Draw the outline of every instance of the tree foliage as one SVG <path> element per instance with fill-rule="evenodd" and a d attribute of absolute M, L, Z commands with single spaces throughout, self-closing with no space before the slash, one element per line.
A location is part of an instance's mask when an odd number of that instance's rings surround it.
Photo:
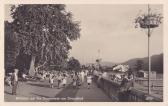
<path fill-rule="evenodd" d="M 4 36 L 5 40 L 4 38 L 5 42 L 5 68 L 7 71 L 11 71 L 13 67 L 15 67 L 16 62 L 16 58 L 19 53 L 19 49 L 16 47 L 18 47 L 17 40 L 17 36 L 14 36 L 15 32 L 14 34 L 14 31 L 12 27 L 12 24 L 7 21 L 5 21 L 5 38 Z"/>
<path fill-rule="evenodd" d="M 67 66 L 69 70 L 72 70 L 79 71 L 80 67 L 81 66 L 79 61 L 73 57 L 71 57 L 68 62 L 68 65 Z"/>
<path fill-rule="evenodd" d="M 71 12 L 67 12 L 64 4 L 43 4 L 33 5 L 25 4 L 23 5 L 19 5 L 17 6 L 13 5 L 11 11 L 11 15 L 13 19 L 12 26 L 13 29 L 16 37 L 17 37 L 17 43 L 18 48 L 24 48 L 24 53 L 33 56 L 35 56 L 36 64 L 44 64 L 42 63 L 46 62 L 49 64 L 56 64 L 60 65 L 64 63 L 68 57 L 69 50 L 71 49 L 70 42 L 74 40 L 77 40 L 80 36 L 80 31 L 79 22 L 73 20 Z"/>
<path fill-rule="evenodd" d="M 137 60 L 136 65 L 135 64 L 136 71 L 142 70 L 144 66 L 144 64 L 142 60 Z"/>

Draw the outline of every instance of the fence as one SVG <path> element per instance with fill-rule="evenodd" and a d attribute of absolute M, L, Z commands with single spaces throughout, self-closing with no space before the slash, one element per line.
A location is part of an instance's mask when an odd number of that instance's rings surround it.
<path fill-rule="evenodd" d="M 117 83 L 105 78 L 99 78 L 98 76 L 94 76 L 94 81 L 97 83 L 98 87 L 99 87 L 113 100 L 117 102 L 117 101 L 121 102 L 123 101 L 130 102 L 128 101 L 135 102 L 160 102 L 164 101 L 160 98 L 155 97 L 151 95 L 149 95 L 146 93 L 133 88 L 134 89 L 132 89 L 128 92 L 126 93 L 124 99 L 126 100 L 122 100 L 119 98 L 120 96 L 119 97 L 120 93 L 120 84 Z"/>
<path fill-rule="evenodd" d="M 163 79 L 150 79 L 151 84 L 155 87 L 163 87 Z M 148 79 L 136 78 L 135 82 L 141 85 L 146 86 L 147 86 L 148 82 Z"/>

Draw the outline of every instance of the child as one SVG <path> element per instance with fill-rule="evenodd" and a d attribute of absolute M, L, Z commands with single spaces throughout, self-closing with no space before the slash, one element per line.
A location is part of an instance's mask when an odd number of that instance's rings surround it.
<path fill-rule="evenodd" d="M 17 88 L 18 84 L 18 74 L 19 70 L 18 69 L 14 69 L 14 74 L 13 72 L 11 80 L 12 82 L 12 95 L 16 95 Z"/>
<path fill-rule="evenodd" d="M 54 86 L 53 87 L 54 79 L 54 75 L 52 74 L 50 74 L 49 79 L 50 87 L 53 88 Z"/>
<path fill-rule="evenodd" d="M 60 89 L 60 88 L 62 77 L 60 73 L 58 76 L 58 89 Z"/>
<path fill-rule="evenodd" d="M 73 87 L 76 88 L 77 82 L 77 75 L 74 74 L 73 77 Z"/>
<path fill-rule="evenodd" d="M 63 87 L 65 87 L 67 82 L 67 78 L 65 74 L 63 76 L 63 82 L 62 80 Z"/>
<path fill-rule="evenodd" d="M 92 77 L 90 73 L 89 75 L 88 73 L 87 78 L 88 89 L 90 89 L 90 86 L 92 82 Z"/>
<path fill-rule="evenodd" d="M 80 75 L 78 72 L 77 76 L 76 85 L 77 83 L 77 88 L 79 88 L 81 86 Z"/>

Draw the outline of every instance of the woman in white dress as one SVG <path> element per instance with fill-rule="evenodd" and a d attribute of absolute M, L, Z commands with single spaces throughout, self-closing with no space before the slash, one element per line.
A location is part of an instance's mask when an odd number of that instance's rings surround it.
<path fill-rule="evenodd" d="M 67 83 L 67 78 L 65 74 L 63 76 L 63 80 L 62 81 L 63 87 L 65 87 Z"/>
<path fill-rule="evenodd" d="M 49 78 L 50 87 L 53 88 L 54 88 L 54 84 L 53 86 L 54 80 L 54 76 L 51 72 Z"/>
<path fill-rule="evenodd" d="M 90 73 L 89 75 L 88 73 L 87 78 L 88 89 L 90 89 L 90 88 L 92 81 L 92 77 Z"/>

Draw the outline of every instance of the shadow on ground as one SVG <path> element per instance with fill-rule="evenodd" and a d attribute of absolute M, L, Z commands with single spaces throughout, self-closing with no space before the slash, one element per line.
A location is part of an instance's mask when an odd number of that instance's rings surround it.
<path fill-rule="evenodd" d="M 36 96 L 47 98 L 51 98 L 51 97 L 39 94 L 34 93 L 30 93 Z"/>
<path fill-rule="evenodd" d="M 33 86 L 42 87 L 49 88 L 49 85 L 41 84 L 29 83 L 26 84 Z"/>
<path fill-rule="evenodd" d="M 75 98 L 77 93 L 79 89 L 80 88 L 75 88 L 71 85 L 73 84 L 70 84 L 66 87 L 54 97 L 58 99 L 56 100 L 52 100 L 49 102 L 72 102 L 75 101 L 71 98 Z"/>

